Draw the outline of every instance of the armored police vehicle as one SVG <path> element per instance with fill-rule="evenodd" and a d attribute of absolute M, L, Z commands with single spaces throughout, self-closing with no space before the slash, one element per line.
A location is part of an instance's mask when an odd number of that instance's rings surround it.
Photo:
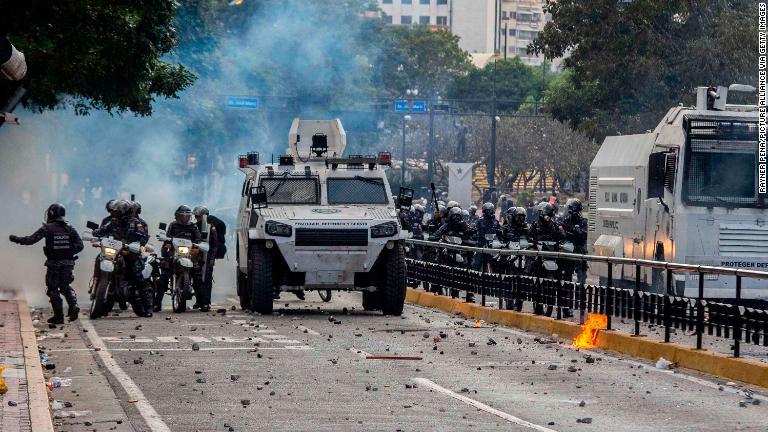
<path fill-rule="evenodd" d="M 751 86 L 733 85 L 729 87 L 698 87 L 696 107 L 672 107 L 653 132 L 606 138 L 591 165 L 589 188 L 589 242 L 595 255 L 645 259 L 768 271 L 768 211 L 766 207 L 765 175 L 758 144 L 758 113 L 755 106 L 727 104 L 728 91 L 755 92 Z M 693 296 L 698 294 L 698 274 L 674 273 L 668 285 L 666 271 L 644 268 L 640 274 L 642 286 L 651 291 Z M 733 298 L 735 293 L 735 276 L 705 275 L 705 298 Z M 762 280 L 743 280 L 744 297 L 768 297 L 768 288 Z M 635 286 L 635 268 L 631 266 L 614 266 L 613 277 L 624 285 Z M 592 264 L 592 271 L 603 279 L 607 277 L 607 264 Z"/>
<path fill-rule="evenodd" d="M 237 291 L 243 308 L 263 313 L 272 313 L 274 301 L 282 291 L 318 290 L 329 295 L 331 290 L 361 290 L 364 310 L 379 310 L 388 315 L 402 314 L 405 295 L 405 274 L 404 241 L 407 233 L 400 225 L 385 169 L 391 162 L 390 153 L 380 153 L 376 156 L 342 156 L 346 146 L 346 134 L 339 120 L 303 120 L 295 118 L 289 131 L 288 150 L 276 163 L 261 163 L 256 152 L 240 156 L 240 169 L 246 176 L 242 189 L 237 232 Z"/>

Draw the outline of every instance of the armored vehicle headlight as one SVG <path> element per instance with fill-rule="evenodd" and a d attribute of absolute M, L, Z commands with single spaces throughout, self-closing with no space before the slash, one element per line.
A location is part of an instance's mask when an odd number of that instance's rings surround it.
<path fill-rule="evenodd" d="M 265 229 L 268 234 L 273 236 L 290 237 L 292 234 L 292 227 L 289 225 L 281 223 L 274 221 L 267 221 L 265 225 Z"/>
<path fill-rule="evenodd" d="M 386 222 L 371 227 L 371 237 L 374 238 L 389 237 L 393 236 L 398 233 L 398 228 L 397 223 L 393 222 Z"/>

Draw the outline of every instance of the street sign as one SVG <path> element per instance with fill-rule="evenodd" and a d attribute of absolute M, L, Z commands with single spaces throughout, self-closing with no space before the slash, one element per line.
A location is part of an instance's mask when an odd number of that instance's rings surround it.
<path fill-rule="evenodd" d="M 427 111 L 427 106 L 426 101 L 422 100 L 414 100 L 416 101 L 412 101 L 412 111 L 414 112 L 423 113 Z"/>
<path fill-rule="evenodd" d="M 394 111 L 397 112 L 408 112 L 409 110 L 409 105 L 407 100 L 396 100 L 395 102 Z"/>
<path fill-rule="evenodd" d="M 254 110 L 258 110 L 260 106 L 260 102 L 259 98 L 239 97 L 235 97 L 231 96 L 226 98 L 225 104 L 227 108 L 248 109 Z"/>

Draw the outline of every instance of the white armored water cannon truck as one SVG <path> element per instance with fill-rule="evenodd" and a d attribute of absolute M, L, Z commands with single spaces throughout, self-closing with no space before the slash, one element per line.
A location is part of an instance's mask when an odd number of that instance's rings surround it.
<path fill-rule="evenodd" d="M 242 187 L 237 233 L 237 291 L 243 308 L 262 313 L 272 313 L 274 301 L 283 291 L 319 290 L 324 300 L 329 300 L 332 290 L 361 290 L 364 310 L 380 310 L 389 315 L 400 315 L 403 309 L 405 294 L 405 273 L 404 242 L 407 232 L 401 227 L 385 170 L 391 162 L 390 153 L 380 153 L 376 156 L 342 156 L 346 146 L 346 134 L 339 120 L 304 120 L 295 118 L 290 128 L 287 152 L 275 163 L 262 163 L 255 152 L 240 156 L 239 167 L 246 177 Z"/>
<path fill-rule="evenodd" d="M 589 244 L 594 255 L 643 259 L 768 271 L 768 215 L 765 185 L 765 173 L 761 168 L 758 140 L 758 114 L 756 106 L 727 104 L 728 92 L 755 92 L 752 86 L 733 85 L 729 87 L 698 87 L 696 107 L 677 107 L 670 109 L 654 131 L 643 134 L 607 137 L 590 166 L 589 201 Z M 733 298 L 735 294 L 736 276 L 705 275 L 705 298 Z M 694 296 L 698 295 L 698 273 L 673 274 L 672 294 Z M 666 272 L 659 269 L 642 268 L 640 285 L 649 291 L 663 292 L 667 290 Z M 768 287 L 763 280 L 744 278 L 743 298 L 768 298 Z M 612 278 L 620 285 L 635 287 L 635 267 L 615 265 Z M 591 270 L 604 281 L 607 276 L 607 264 L 594 263 Z"/>

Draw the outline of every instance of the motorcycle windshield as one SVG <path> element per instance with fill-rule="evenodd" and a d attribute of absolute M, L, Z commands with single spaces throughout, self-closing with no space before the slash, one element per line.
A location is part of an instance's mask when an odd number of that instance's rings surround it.
<path fill-rule="evenodd" d="M 116 249 L 114 250 L 119 250 L 123 248 L 123 243 L 120 241 L 109 238 L 105 238 L 107 239 L 102 239 L 101 244 L 102 247 Z"/>
<path fill-rule="evenodd" d="M 193 244 L 191 240 L 184 239 L 178 238 L 174 238 L 172 241 L 173 246 L 178 248 L 179 247 L 192 247 Z"/>

